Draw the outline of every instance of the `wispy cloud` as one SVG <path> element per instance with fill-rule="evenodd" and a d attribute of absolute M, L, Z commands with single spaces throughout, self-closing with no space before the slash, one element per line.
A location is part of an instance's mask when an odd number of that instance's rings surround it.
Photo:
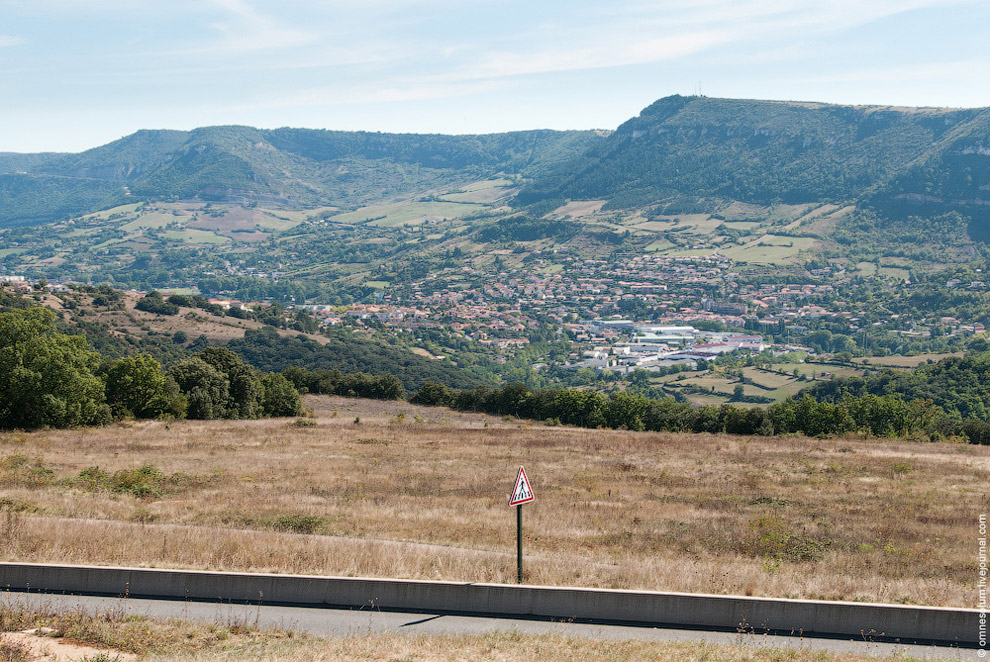
<path fill-rule="evenodd" d="M 554 49 L 544 49 L 533 52 L 509 51 L 484 53 L 476 63 L 453 72 L 449 78 L 472 79 L 493 78 L 591 69 L 640 64 L 661 61 L 696 53 L 728 40 L 727 35 L 719 32 L 699 32 L 690 34 L 675 35 L 637 40 L 610 39 L 605 44 L 600 41 L 584 46 L 576 44 Z"/>
<path fill-rule="evenodd" d="M 212 23 L 212 27 L 224 37 L 220 42 L 204 49 L 208 51 L 236 54 L 262 51 L 290 49 L 314 43 L 318 38 L 317 33 L 300 27 L 288 26 L 273 18 L 260 12 L 244 0 L 211 0 L 213 5 L 222 10 L 225 14 L 223 18 Z"/>
<path fill-rule="evenodd" d="M 267 98 L 251 102 L 210 108 L 214 111 L 237 112 L 260 110 L 302 108 L 319 108 L 366 104 L 427 101 L 457 98 L 505 90 L 511 87 L 510 82 L 487 80 L 464 83 L 451 83 L 420 81 L 410 81 L 384 85 L 368 84 L 344 87 L 315 87 L 282 96 Z"/>
<path fill-rule="evenodd" d="M 594 69 L 653 63 L 715 51 L 722 46 L 741 43 L 750 46 L 749 57 L 757 57 L 766 50 L 780 52 L 781 44 L 793 44 L 795 39 L 829 33 L 839 33 L 909 11 L 973 4 L 976 0 L 821 0 L 815 3 L 804 0 L 662 0 L 576 7 L 572 13 L 551 23 L 535 24 L 520 33 L 506 45 L 496 46 L 494 40 L 479 40 L 472 53 L 462 53 L 462 64 L 439 77 L 450 80 L 468 80 Z"/>
<path fill-rule="evenodd" d="M 25 41 L 22 37 L 9 35 L 0 35 L 0 48 L 9 47 L 19 45 L 25 43 Z"/>

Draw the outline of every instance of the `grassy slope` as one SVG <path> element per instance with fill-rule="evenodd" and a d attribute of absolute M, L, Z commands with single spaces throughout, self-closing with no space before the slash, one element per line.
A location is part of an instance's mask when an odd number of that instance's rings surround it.
<path fill-rule="evenodd" d="M 0 534 L 0 558 L 31 560 L 508 582 L 514 581 L 514 521 L 504 502 L 517 466 L 525 464 L 538 497 L 526 518 L 528 582 L 536 583 L 968 606 L 973 568 L 972 533 L 990 464 L 990 447 L 948 444 L 656 434 L 550 428 L 398 403 L 309 396 L 305 403 L 315 410 L 315 426 L 297 426 L 287 420 L 145 423 L 103 429 L 0 434 L 0 497 L 15 516 Z M 89 490 L 73 478 L 93 464 L 111 472 L 144 464 L 159 467 L 161 497 L 145 498 Z"/>

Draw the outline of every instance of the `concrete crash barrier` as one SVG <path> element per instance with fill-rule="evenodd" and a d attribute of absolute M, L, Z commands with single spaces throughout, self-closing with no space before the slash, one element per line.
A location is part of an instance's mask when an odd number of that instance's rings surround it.
<path fill-rule="evenodd" d="M 804 636 L 978 647 L 980 611 L 971 609 L 638 591 L 360 578 L 17 563 L 0 563 L 0 589 L 17 592 L 28 591 L 168 599 L 336 607 L 565 620 Z"/>

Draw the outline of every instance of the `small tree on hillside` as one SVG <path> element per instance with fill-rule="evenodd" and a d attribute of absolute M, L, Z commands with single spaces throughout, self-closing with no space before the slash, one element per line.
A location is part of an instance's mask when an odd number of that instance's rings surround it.
<path fill-rule="evenodd" d="M 140 355 L 117 360 L 106 372 L 106 396 L 115 416 L 133 415 L 138 418 L 158 418 L 168 416 L 180 417 L 185 414 L 186 403 L 179 392 L 179 387 L 175 381 L 164 374 L 158 361 L 147 355 Z"/>
<path fill-rule="evenodd" d="M 33 308 L 0 314 L 0 427 L 11 428 L 63 427 L 110 422 L 110 411 L 105 402 L 103 381 L 93 373 L 99 364 L 99 354 L 89 350 L 84 337 L 55 333 L 54 313 L 46 309 Z"/>
<path fill-rule="evenodd" d="M 263 391 L 262 404 L 262 412 L 264 416 L 277 417 L 299 416 L 303 411 L 301 400 L 299 393 L 290 381 L 281 374 L 271 373 L 262 378 L 261 383 Z"/>

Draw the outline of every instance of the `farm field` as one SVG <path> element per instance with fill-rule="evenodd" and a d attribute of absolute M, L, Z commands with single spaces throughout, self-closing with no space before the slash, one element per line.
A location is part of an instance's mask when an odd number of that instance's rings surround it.
<path fill-rule="evenodd" d="M 871 357 L 868 359 L 871 365 L 877 365 L 885 367 L 893 367 L 912 368 L 930 361 L 934 363 L 949 357 L 963 357 L 963 352 L 945 354 L 920 354 L 913 356 L 899 356 Z"/>
<path fill-rule="evenodd" d="M 515 518 L 505 502 L 518 466 L 525 465 L 538 499 L 524 513 L 527 579 L 529 583 L 970 606 L 975 560 L 971 545 L 977 515 L 985 507 L 990 448 L 959 444 L 839 439 L 773 438 L 643 433 L 563 428 L 391 402 L 306 396 L 315 418 L 295 420 L 140 422 L 103 429 L 0 433 L 0 559 L 502 582 L 514 582 Z"/>
<path fill-rule="evenodd" d="M 870 371 L 868 367 L 841 366 L 809 363 L 781 363 L 772 365 L 770 370 L 749 366 L 741 368 L 742 374 L 747 381 L 742 383 L 744 396 L 755 396 L 777 402 L 792 396 L 817 381 L 829 380 L 837 377 L 860 376 Z M 685 396 L 695 405 L 719 405 L 731 401 L 736 387 L 740 382 L 738 378 L 725 373 L 708 371 L 701 373 L 680 373 L 654 378 L 653 383 L 664 386 L 669 392 L 683 391 Z M 746 406 L 746 402 L 734 404 Z"/>
<path fill-rule="evenodd" d="M 728 247 L 722 251 L 725 255 L 739 262 L 750 262 L 760 264 L 780 264 L 792 260 L 802 251 L 810 250 L 814 245 L 814 239 L 803 237 L 785 237 L 768 234 L 741 246 Z"/>
<path fill-rule="evenodd" d="M 395 227 L 406 225 L 415 225 L 427 220 L 453 219 L 471 215 L 487 209 L 485 205 L 470 203 L 442 202 L 408 202 L 364 207 L 351 212 L 347 212 L 331 217 L 332 221 L 342 223 L 367 223 L 374 226 Z"/>

